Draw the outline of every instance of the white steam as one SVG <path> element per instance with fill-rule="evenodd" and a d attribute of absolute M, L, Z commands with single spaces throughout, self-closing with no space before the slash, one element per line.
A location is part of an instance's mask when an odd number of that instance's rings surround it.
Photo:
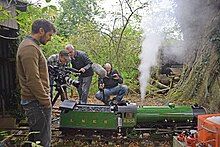
<path fill-rule="evenodd" d="M 141 97 L 142 101 L 144 98 L 146 93 L 146 89 L 149 77 L 150 77 L 150 70 L 151 66 L 155 65 L 156 63 L 156 59 L 159 47 L 161 43 L 162 38 L 161 38 L 160 34 L 153 33 L 149 33 L 145 38 L 142 47 L 143 49 L 140 55 L 141 62 L 139 67 L 140 75 L 139 79 L 140 83 L 140 87 Z"/>
<path fill-rule="evenodd" d="M 173 16 L 173 9 L 174 3 L 170 0 L 154 0 L 149 7 L 150 9 L 147 15 L 143 17 L 142 22 L 142 28 L 144 32 L 143 38 L 142 51 L 140 55 L 141 62 L 139 67 L 140 75 L 139 79 L 140 83 L 141 100 L 142 99 L 143 100 L 145 96 L 146 92 L 146 88 L 148 84 L 148 81 L 150 77 L 150 70 L 152 66 L 156 64 L 158 51 L 160 46 L 163 41 L 165 37 L 165 31 L 169 30 L 175 26 L 176 24 L 175 18 Z"/>

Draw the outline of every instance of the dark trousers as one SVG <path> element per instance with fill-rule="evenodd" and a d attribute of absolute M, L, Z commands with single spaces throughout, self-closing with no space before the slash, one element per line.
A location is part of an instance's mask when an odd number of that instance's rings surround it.
<path fill-rule="evenodd" d="M 49 147 L 51 143 L 51 108 L 45 108 L 40 105 L 38 101 L 33 101 L 25 105 L 23 105 L 23 107 L 25 111 L 25 113 L 28 119 L 28 123 L 30 128 L 29 132 L 37 132 L 30 135 L 29 140 L 34 142 L 38 141 L 42 142 L 40 144 L 45 147 Z"/>
<path fill-rule="evenodd" d="M 90 77 L 79 77 L 79 80 L 80 84 L 78 88 L 77 89 L 79 96 L 80 102 L 81 104 L 85 104 L 87 103 L 87 99 L 89 92 L 90 87 L 92 79 L 92 76 L 88 76 Z"/>
<path fill-rule="evenodd" d="M 54 79 L 50 77 L 49 82 L 50 80 L 50 95 L 52 101 L 53 98 L 53 91 L 54 83 Z"/>

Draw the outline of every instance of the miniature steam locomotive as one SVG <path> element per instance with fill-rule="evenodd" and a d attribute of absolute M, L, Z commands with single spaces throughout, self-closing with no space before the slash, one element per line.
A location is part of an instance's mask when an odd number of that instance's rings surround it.
<path fill-rule="evenodd" d="M 205 114 L 206 112 L 204 108 L 196 105 L 192 106 L 176 106 L 172 104 L 165 106 L 138 106 L 134 103 L 126 103 L 118 105 L 117 104 L 109 106 L 104 105 L 88 104 L 78 104 L 75 102 L 70 100 L 66 100 L 62 102 L 60 107 L 61 111 L 60 120 L 60 129 L 64 132 L 72 131 L 76 133 L 80 131 L 81 132 L 101 134 L 106 134 L 111 135 L 115 133 L 120 133 L 127 136 L 133 132 L 145 132 L 154 130 L 171 128 L 172 130 L 177 129 L 183 127 L 188 127 L 188 126 L 192 128 L 196 127 L 197 121 L 197 116 L 200 114 Z"/>

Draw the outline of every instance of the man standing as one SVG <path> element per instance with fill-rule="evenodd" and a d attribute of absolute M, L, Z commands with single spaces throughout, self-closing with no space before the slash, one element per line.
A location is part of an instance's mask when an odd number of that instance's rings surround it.
<path fill-rule="evenodd" d="M 67 65 L 70 60 L 69 54 L 68 51 L 64 50 L 62 50 L 58 53 L 60 54 L 54 54 L 50 56 L 47 60 L 48 66 L 50 65 L 53 66 L 59 67 L 61 69 L 65 70 L 65 67 L 67 67 Z M 52 101 L 53 95 L 53 91 L 54 81 L 54 77 L 50 75 L 50 96 Z"/>
<path fill-rule="evenodd" d="M 54 25 L 50 22 L 44 19 L 40 19 L 33 22 L 32 27 L 31 35 L 26 37 L 20 44 L 18 48 L 16 59 L 17 72 L 20 86 L 21 88 L 21 104 L 25 111 L 26 116 L 27 116 L 30 129 L 30 132 L 40 132 L 30 137 L 30 141 L 41 141 L 41 145 L 45 147 L 49 147 L 51 142 L 51 125 L 50 127 L 51 119 L 51 103 L 50 98 L 49 79 L 47 61 L 41 49 L 40 44 L 44 45 L 49 41 L 51 41 L 51 37 L 56 31 Z"/>
<path fill-rule="evenodd" d="M 109 63 L 105 63 L 104 68 L 107 72 L 107 76 L 103 78 L 99 78 L 98 83 L 99 88 L 100 90 L 96 93 L 95 97 L 103 102 L 104 104 L 109 105 L 110 97 L 112 95 L 116 95 L 115 100 L 118 102 L 122 101 L 123 98 L 126 93 L 127 95 L 128 89 L 129 88 L 125 85 L 122 85 L 123 81 L 123 79 L 119 73 L 115 70 L 112 69 L 112 65 Z"/>
<path fill-rule="evenodd" d="M 77 89 L 79 96 L 80 101 L 78 101 L 82 104 L 86 104 L 90 86 L 91 84 L 93 74 L 92 63 L 91 61 L 85 53 L 81 51 L 75 50 L 75 49 L 71 44 L 67 44 L 69 45 L 66 45 L 65 49 L 68 51 L 71 58 L 72 69 L 73 68 L 78 69 L 80 73 L 81 71 L 81 75 L 79 76 L 79 80 L 80 84 L 78 88 Z"/>

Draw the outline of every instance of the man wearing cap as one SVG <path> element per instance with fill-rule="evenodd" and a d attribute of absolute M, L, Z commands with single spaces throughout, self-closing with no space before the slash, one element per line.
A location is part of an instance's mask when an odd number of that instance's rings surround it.
<path fill-rule="evenodd" d="M 60 54 L 54 54 L 50 56 L 47 60 L 48 66 L 55 66 L 61 68 L 61 69 L 67 67 L 67 65 L 70 60 L 69 54 L 68 51 L 64 50 L 62 50 L 58 53 Z M 52 76 L 50 76 L 50 94 L 52 100 L 53 97 L 53 90 L 54 80 Z"/>

